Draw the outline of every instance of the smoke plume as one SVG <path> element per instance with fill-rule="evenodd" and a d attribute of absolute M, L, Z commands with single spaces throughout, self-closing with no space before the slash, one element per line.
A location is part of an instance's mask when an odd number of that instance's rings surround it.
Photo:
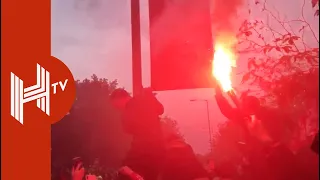
<path fill-rule="evenodd" d="M 231 33 L 235 32 L 236 23 L 236 19 L 238 15 L 237 13 L 238 9 L 242 6 L 244 2 L 243 1 L 245 0 L 213 0 L 212 9 L 211 8 L 212 16 L 212 26 L 214 35 L 218 36 L 222 33 Z"/>

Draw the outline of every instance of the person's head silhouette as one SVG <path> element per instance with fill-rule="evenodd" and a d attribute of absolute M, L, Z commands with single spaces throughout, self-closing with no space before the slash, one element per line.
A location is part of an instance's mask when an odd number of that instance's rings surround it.
<path fill-rule="evenodd" d="M 251 115 L 256 114 L 256 113 L 260 108 L 260 102 L 258 98 L 253 96 L 251 96 L 245 95 L 241 97 L 241 105 L 242 109 L 246 114 Z"/>
<path fill-rule="evenodd" d="M 110 98 L 112 105 L 116 108 L 122 110 L 124 109 L 127 103 L 131 98 L 130 94 L 124 89 L 120 88 L 119 88 L 117 89 L 116 89 L 111 93 Z"/>

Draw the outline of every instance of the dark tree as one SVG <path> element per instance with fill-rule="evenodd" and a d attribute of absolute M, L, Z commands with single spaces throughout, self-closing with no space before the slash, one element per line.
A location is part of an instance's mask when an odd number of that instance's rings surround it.
<path fill-rule="evenodd" d="M 119 115 L 113 108 L 110 103 L 108 98 L 110 94 L 117 86 L 117 81 L 109 81 L 105 79 L 98 78 L 95 74 L 90 79 L 86 79 L 82 81 L 77 81 L 77 98 L 69 114 L 64 117 L 61 121 L 52 126 L 52 163 L 62 164 L 67 163 L 75 156 L 81 156 L 87 165 L 93 161 L 96 157 L 100 158 L 101 164 L 111 167 L 116 167 L 120 165 L 121 161 L 129 147 L 130 137 L 123 132 Z"/>

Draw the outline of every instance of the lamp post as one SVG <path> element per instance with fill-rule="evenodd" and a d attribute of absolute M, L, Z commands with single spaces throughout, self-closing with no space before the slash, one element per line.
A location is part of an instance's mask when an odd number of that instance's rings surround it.
<path fill-rule="evenodd" d="M 212 134 L 211 125 L 209 113 L 209 101 L 205 99 L 192 99 L 189 101 L 193 102 L 198 101 L 202 101 L 206 103 L 207 119 L 208 124 L 209 136 L 210 149 L 212 152 Z"/>

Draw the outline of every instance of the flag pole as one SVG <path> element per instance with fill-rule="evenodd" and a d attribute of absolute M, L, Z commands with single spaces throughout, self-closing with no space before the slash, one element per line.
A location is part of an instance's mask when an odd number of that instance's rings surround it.
<path fill-rule="evenodd" d="M 141 54 L 141 43 L 140 22 L 140 1 L 138 0 L 131 0 L 131 26 L 132 46 L 132 78 L 133 92 L 133 96 L 134 96 L 140 92 L 142 88 L 142 75 Z"/>

